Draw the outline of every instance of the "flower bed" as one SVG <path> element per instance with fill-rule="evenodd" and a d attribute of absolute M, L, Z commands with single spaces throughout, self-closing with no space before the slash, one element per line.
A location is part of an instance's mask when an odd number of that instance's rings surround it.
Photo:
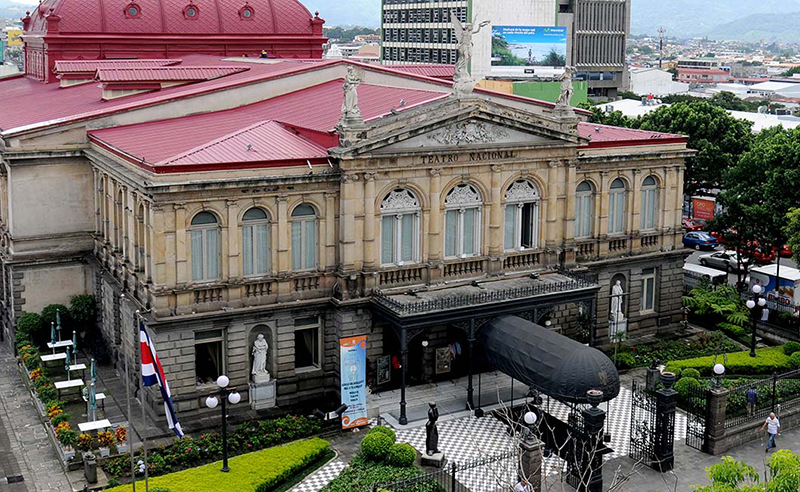
<path fill-rule="evenodd" d="M 677 360 L 709 355 L 719 352 L 734 352 L 742 350 L 737 344 L 719 332 L 703 333 L 693 340 L 676 340 L 660 341 L 655 343 L 632 346 L 621 345 L 616 352 L 617 368 L 624 369 L 635 367 L 647 366 L 657 359 L 661 361 Z M 613 348 L 606 353 L 614 361 L 615 353 Z"/>
<path fill-rule="evenodd" d="M 250 452 L 317 434 L 320 430 L 320 424 L 318 420 L 295 416 L 286 416 L 281 418 L 259 422 L 245 422 L 228 436 L 229 456 Z M 220 459 L 222 455 L 222 437 L 216 433 L 205 433 L 196 438 L 186 437 L 176 441 L 171 445 L 148 450 L 148 474 L 155 476 L 197 466 Z M 130 476 L 130 462 L 128 457 L 122 456 L 103 461 L 102 468 L 108 474 L 117 478 Z"/>
<path fill-rule="evenodd" d="M 749 351 L 744 351 L 727 354 L 726 373 L 740 375 L 763 375 L 788 371 L 792 369 L 790 356 L 786 355 L 782 346 L 756 349 L 756 357 L 750 357 Z M 666 366 L 681 369 L 692 368 L 698 370 L 702 376 L 711 376 L 714 363 L 714 355 L 683 360 L 670 361 Z M 717 356 L 717 362 L 723 363 L 723 356 Z"/>
<path fill-rule="evenodd" d="M 202 490 L 213 490 L 217 492 L 231 492 L 250 491 L 265 492 L 271 490 L 292 477 L 328 451 L 330 443 L 318 438 L 314 438 L 233 457 L 228 461 L 232 472 L 226 473 L 221 472 L 221 461 L 149 479 L 150 488 L 161 487 L 173 492 L 194 492 Z M 105 489 L 114 492 L 123 492 L 132 491 L 132 484 Z"/>

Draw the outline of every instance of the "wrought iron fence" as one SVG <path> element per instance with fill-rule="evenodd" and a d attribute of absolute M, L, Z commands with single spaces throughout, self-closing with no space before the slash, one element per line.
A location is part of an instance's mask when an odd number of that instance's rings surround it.
<path fill-rule="evenodd" d="M 397 492 L 490 492 L 501 490 L 512 490 L 519 480 L 519 473 L 520 467 L 518 450 L 514 450 L 503 453 L 479 458 L 459 463 L 451 462 L 441 469 L 415 477 L 385 484 L 374 484 L 372 488 L 362 492 L 371 492 L 382 490 Z"/>
<path fill-rule="evenodd" d="M 640 461 L 650 466 L 656 461 L 655 448 L 657 430 L 656 425 L 656 412 L 657 408 L 656 397 L 647 391 L 646 387 L 640 383 L 633 381 L 632 387 L 630 441 L 629 448 L 629 456 L 636 461 Z"/>
<path fill-rule="evenodd" d="M 379 291 L 375 292 L 373 298 L 379 303 L 401 315 L 416 314 L 449 309 L 536 296 L 596 286 L 595 279 L 585 274 L 560 269 L 556 271 L 562 275 L 568 277 L 568 280 L 535 284 L 530 286 L 483 292 L 467 295 L 457 296 L 426 301 L 418 301 L 406 303 L 397 300 Z"/>
<path fill-rule="evenodd" d="M 679 398 L 679 405 L 687 411 L 686 444 L 695 449 L 702 451 L 706 450 L 706 418 L 709 404 L 708 389 L 700 387 L 688 387 L 686 393 Z"/>
<path fill-rule="evenodd" d="M 753 421 L 763 421 L 770 412 L 776 412 L 779 408 L 783 410 L 800 407 L 800 369 L 780 374 L 776 374 L 769 378 L 749 381 L 743 384 L 730 388 L 727 397 L 725 428 L 729 428 Z M 748 391 L 753 388 L 755 402 L 751 404 L 748 401 Z"/>

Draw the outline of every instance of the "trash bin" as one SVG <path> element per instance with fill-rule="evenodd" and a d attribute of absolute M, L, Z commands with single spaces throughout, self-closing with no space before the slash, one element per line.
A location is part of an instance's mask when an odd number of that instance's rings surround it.
<path fill-rule="evenodd" d="M 83 455 L 84 465 L 84 474 L 86 479 L 88 483 L 92 484 L 97 483 L 97 460 L 94 454 L 90 453 L 86 453 Z"/>

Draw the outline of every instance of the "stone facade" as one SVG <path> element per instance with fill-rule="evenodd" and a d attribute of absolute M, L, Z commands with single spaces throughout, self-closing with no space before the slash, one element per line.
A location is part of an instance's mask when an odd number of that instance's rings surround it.
<path fill-rule="evenodd" d="M 600 286 L 594 344 L 608 345 L 608 290 L 615 275 L 624 277 L 630 337 L 636 338 L 674 329 L 680 317 L 681 215 L 684 159 L 691 154 L 684 141 L 648 142 L 630 146 L 593 146 L 576 129 L 582 115 L 555 113 L 552 108 L 519 100 L 476 95 L 467 99 L 444 98 L 371 122 L 331 151 L 331 164 L 163 174 L 150 173 L 95 143 L 85 143 L 86 128 L 144 121 L 176 112 L 202 111 L 203 98 L 182 103 L 166 101 L 160 109 L 137 110 L 92 122 L 65 124 L 60 132 L 32 132 L 7 140 L 14 153 L 0 151 L 7 168 L 0 180 L 5 311 L 4 330 L 11 336 L 13 319 L 19 312 L 87 291 L 97 296 L 100 324 L 116 361 L 137 361 L 136 312 L 144 316 L 168 378 L 184 428 L 191 429 L 191 418 L 203 418 L 202 400 L 214 389 L 209 368 L 228 375 L 247 401 L 252 341 L 262 332 L 270 345 L 266 367 L 277 384 L 277 410 L 338 402 L 339 338 L 366 334 L 370 363 L 392 352 L 394 333 L 372 322 L 371 293 L 444 288 L 480 280 L 524 276 L 561 267 L 581 269 L 597 275 Z M 267 268 L 259 275 L 245 275 L 244 214 L 258 208 L 266 217 Z M 437 84 L 374 72 L 371 82 L 434 90 Z M 574 334 L 578 305 L 551 313 L 558 327 Z M 579 184 L 592 190 L 580 196 L 591 232 L 575 237 Z M 31 200 L 30 173 L 41 168 L 43 177 L 36 193 L 42 203 Z M 652 277 L 649 308 L 642 299 L 643 273 Z M 323 80 L 344 75 L 344 65 L 318 71 Z M 59 271 L 72 272 L 48 298 L 42 287 L 57 284 Z M 253 97 L 252 88 L 232 89 L 227 94 L 231 99 Z M 306 75 L 297 75 L 295 90 L 316 82 Z M 437 345 L 447 345 L 447 329 L 433 334 Z M 386 202 L 393 193 L 406 193 L 399 204 Z M 427 365 L 433 358 L 434 344 L 421 356 Z M 609 211 L 612 193 L 619 200 L 617 212 Z M 163 411 L 152 393 L 148 398 L 155 411 Z M 610 215 L 622 224 L 609 231 Z M 57 170 L 70 186 L 62 191 Z M 451 225 L 461 249 L 453 249 Z M 397 240 L 390 239 L 388 227 L 396 227 Z M 48 217 L 37 225 L 34 214 Z"/>

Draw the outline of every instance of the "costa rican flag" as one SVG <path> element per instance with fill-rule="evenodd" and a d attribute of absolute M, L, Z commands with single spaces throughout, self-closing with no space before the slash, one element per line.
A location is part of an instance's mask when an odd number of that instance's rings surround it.
<path fill-rule="evenodd" d="M 176 415 L 168 384 L 165 377 L 161 364 L 157 356 L 155 348 L 146 330 L 144 322 L 140 319 L 139 323 L 140 335 L 141 361 L 142 381 L 144 386 L 158 385 L 164 402 L 165 412 L 169 428 L 173 430 L 178 437 L 182 438 L 184 435 Z"/>

